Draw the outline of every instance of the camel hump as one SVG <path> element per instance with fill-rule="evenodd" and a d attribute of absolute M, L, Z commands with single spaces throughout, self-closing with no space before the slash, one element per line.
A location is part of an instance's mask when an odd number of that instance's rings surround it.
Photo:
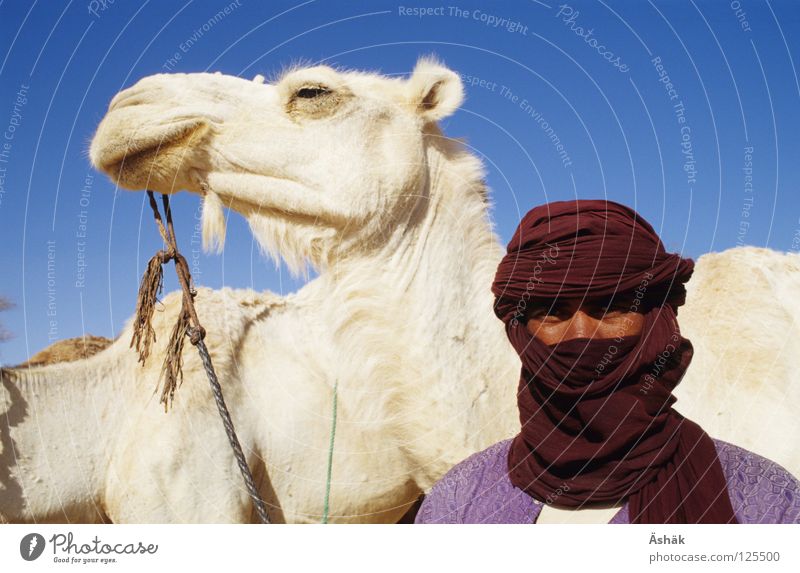
<path fill-rule="evenodd" d="M 66 339 L 58 341 L 37 353 L 27 361 L 18 365 L 17 368 L 24 367 L 44 366 L 52 364 L 68 362 L 89 358 L 110 346 L 114 341 L 108 338 L 90 335 Z"/>

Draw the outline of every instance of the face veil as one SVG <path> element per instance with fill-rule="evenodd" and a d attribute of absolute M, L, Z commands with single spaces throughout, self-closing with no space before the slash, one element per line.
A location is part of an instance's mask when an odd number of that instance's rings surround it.
<path fill-rule="evenodd" d="M 700 426 L 671 409 L 676 399 L 672 394 L 692 360 L 692 342 L 681 336 L 676 311 L 686 298 L 684 284 L 692 275 L 693 261 L 667 252 L 652 227 L 633 210 L 610 201 L 577 201 L 556 202 L 534 208 L 522 219 L 497 270 L 492 289 L 495 296 L 495 313 L 505 324 L 506 334 L 521 360 L 518 400 L 522 429 L 512 442 L 507 465 L 512 483 L 536 499 L 568 507 L 628 501 L 631 523 L 736 523 L 726 484 L 713 442 Z M 613 296 L 633 312 L 643 313 L 644 321 L 640 335 L 598 339 L 578 338 L 547 346 L 527 331 L 525 314 L 538 299 L 581 299 Z"/>

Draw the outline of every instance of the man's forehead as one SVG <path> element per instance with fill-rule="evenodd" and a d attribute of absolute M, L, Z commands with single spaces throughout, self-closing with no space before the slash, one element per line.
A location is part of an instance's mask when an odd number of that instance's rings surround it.
<path fill-rule="evenodd" d="M 570 307 L 591 306 L 596 306 L 612 304 L 628 304 L 635 300 L 652 303 L 651 297 L 645 297 L 632 290 L 626 290 L 607 294 L 588 293 L 584 295 L 575 295 L 552 297 L 547 297 L 535 296 L 531 297 L 531 305 L 539 307 L 566 306 Z"/>

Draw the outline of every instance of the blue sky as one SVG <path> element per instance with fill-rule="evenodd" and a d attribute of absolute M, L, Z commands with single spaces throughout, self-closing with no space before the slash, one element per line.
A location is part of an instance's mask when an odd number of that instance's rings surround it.
<path fill-rule="evenodd" d="M 260 2 L 152 1 L 0 2 L 0 237 L 3 245 L 0 293 L 16 305 L 0 317 L 13 338 L 0 345 L 0 364 L 16 364 L 57 339 L 90 334 L 115 336 L 134 309 L 139 276 L 159 241 L 141 194 L 120 191 L 104 176 L 93 171 L 87 159 L 88 143 L 113 94 L 152 73 L 214 71 L 246 77 L 274 74 L 294 61 L 323 62 L 395 75 L 408 74 L 420 55 L 435 53 L 468 81 L 465 106 L 442 124 L 448 136 L 464 137 L 486 164 L 497 231 L 506 242 L 523 213 L 547 200 L 606 197 L 633 206 L 657 227 L 668 248 L 692 257 L 741 245 L 765 246 L 784 251 L 800 251 L 800 87 L 796 68 L 800 63 L 800 3 L 787 0 L 757 1 L 574 1 L 569 4 L 532 0 L 501 2 Z M 230 219 L 226 254 L 200 257 L 196 282 L 213 287 L 230 286 L 289 293 L 303 284 L 260 256 L 245 224 L 235 213 Z M 198 198 L 184 194 L 174 200 L 179 243 L 189 250 Z M 226 5 L 228 14 L 207 24 Z"/>

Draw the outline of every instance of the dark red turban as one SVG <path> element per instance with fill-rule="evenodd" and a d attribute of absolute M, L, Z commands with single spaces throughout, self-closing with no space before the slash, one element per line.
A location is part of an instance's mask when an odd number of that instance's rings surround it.
<path fill-rule="evenodd" d="M 540 501 L 568 507 L 628 502 L 631 523 L 736 523 L 725 479 L 712 439 L 696 424 L 671 408 L 676 399 L 672 394 L 691 361 L 693 350 L 690 341 L 681 336 L 676 317 L 677 309 L 685 300 L 684 284 L 692 275 L 694 261 L 667 252 L 652 227 L 632 209 L 610 201 L 582 200 L 550 203 L 533 209 L 522 219 L 497 270 L 492 289 L 496 297 L 495 312 L 506 325 L 506 334 L 522 360 L 518 399 L 522 430 L 514 439 L 508 457 L 511 482 Z M 528 332 L 525 317 L 530 306 L 559 299 L 580 300 L 608 296 L 645 316 L 641 334 L 602 339 L 578 338 L 547 346 Z"/>

